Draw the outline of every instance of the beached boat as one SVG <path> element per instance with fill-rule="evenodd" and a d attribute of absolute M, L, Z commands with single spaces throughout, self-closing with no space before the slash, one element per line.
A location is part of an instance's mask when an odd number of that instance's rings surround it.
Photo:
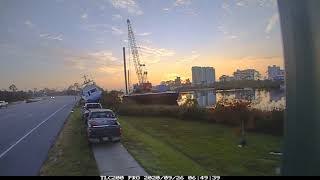
<path fill-rule="evenodd" d="M 98 87 L 94 81 L 87 79 L 86 75 L 85 77 L 84 75 L 85 80 L 82 86 L 82 96 L 83 100 L 87 103 L 97 102 L 101 99 L 102 95 L 102 90 Z"/>

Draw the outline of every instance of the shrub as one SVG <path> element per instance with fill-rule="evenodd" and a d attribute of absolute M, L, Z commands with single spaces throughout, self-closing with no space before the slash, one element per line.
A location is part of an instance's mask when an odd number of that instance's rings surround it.
<path fill-rule="evenodd" d="M 246 129 L 252 131 L 266 133 L 276 135 L 282 135 L 283 129 L 283 120 L 284 110 L 274 110 L 270 112 L 254 109 L 250 109 L 248 102 L 242 101 L 232 101 L 234 102 L 219 101 L 214 108 L 207 109 L 196 106 L 175 106 L 153 105 L 143 105 L 123 104 L 119 105 L 118 110 L 119 115 L 134 116 L 150 116 L 167 117 L 178 118 L 184 120 L 190 120 L 205 121 L 215 123 L 224 124 L 233 127 L 239 127 L 243 121 Z"/>

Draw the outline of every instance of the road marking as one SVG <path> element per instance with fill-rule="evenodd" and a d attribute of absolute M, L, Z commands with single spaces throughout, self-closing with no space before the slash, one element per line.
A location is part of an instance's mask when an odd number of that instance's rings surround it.
<path fill-rule="evenodd" d="M 35 127 L 32 129 L 26 134 L 17 141 L 6 150 L 2 153 L 1 152 L 0 159 L 3 157 L 12 149 L 24 139 L 39 127 L 46 122 L 51 118 L 57 113 L 67 106 L 68 105 L 64 105 L 64 106 L 60 108 L 49 116 L 39 124 Z"/>

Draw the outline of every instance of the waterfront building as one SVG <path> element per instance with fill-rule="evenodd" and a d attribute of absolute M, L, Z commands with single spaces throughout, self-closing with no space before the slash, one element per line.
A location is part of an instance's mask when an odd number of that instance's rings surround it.
<path fill-rule="evenodd" d="M 271 80 L 275 81 L 278 80 L 284 80 L 285 71 L 284 70 L 279 67 L 281 66 L 272 65 L 274 66 L 268 66 L 268 79 Z"/>
<path fill-rule="evenodd" d="M 192 85 L 196 86 L 199 85 L 213 85 L 215 82 L 215 69 L 212 67 L 200 67 L 194 66 L 196 67 L 192 67 Z"/>
<path fill-rule="evenodd" d="M 260 73 L 254 69 L 247 69 L 243 70 L 237 70 L 237 71 L 233 73 L 235 81 L 236 80 L 259 80 L 261 77 Z"/>

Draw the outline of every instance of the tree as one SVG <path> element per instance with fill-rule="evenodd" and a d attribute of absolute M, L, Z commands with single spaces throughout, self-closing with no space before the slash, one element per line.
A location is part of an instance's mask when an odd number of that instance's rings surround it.
<path fill-rule="evenodd" d="M 80 91 L 81 87 L 80 87 L 79 83 L 74 83 L 74 85 L 73 85 L 76 91 Z"/>
<path fill-rule="evenodd" d="M 9 90 L 13 92 L 16 92 L 18 90 L 16 86 L 16 85 L 13 84 L 9 86 Z"/>
<path fill-rule="evenodd" d="M 189 78 L 185 80 L 185 84 L 187 85 L 191 85 L 191 82 Z"/>
<path fill-rule="evenodd" d="M 183 103 L 182 106 L 187 107 L 197 107 L 198 105 L 198 103 L 196 99 L 192 98 L 192 96 L 191 95 L 187 95 L 185 98 Z"/>

